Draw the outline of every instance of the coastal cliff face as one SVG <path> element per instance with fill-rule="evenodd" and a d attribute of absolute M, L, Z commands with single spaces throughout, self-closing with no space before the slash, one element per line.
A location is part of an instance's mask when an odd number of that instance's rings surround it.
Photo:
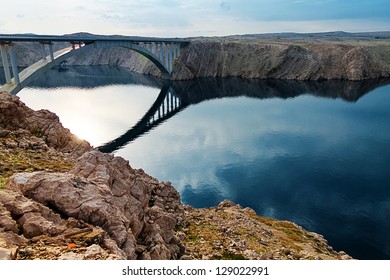
<path fill-rule="evenodd" d="M 18 97 L 2 92 L 0 96 L 0 193 L 0 259 L 218 259 L 350 259 L 346 253 L 333 250 L 322 236 L 307 231 L 292 223 L 257 216 L 253 210 L 225 201 L 215 207 L 207 209 L 195 209 L 181 204 L 179 194 L 169 182 L 161 182 L 139 169 L 133 169 L 127 160 L 94 150 L 88 143 L 77 138 L 61 125 L 57 116 L 49 111 L 34 111 L 21 102 Z"/>
<path fill-rule="evenodd" d="M 360 45 L 308 42 L 273 42 L 253 40 L 242 40 L 236 41 L 219 39 L 209 40 L 195 39 L 182 49 L 181 55 L 174 63 L 172 79 L 177 80 L 183 80 L 204 77 L 234 77 L 268 79 L 315 80 L 335 79 L 354 80 L 374 79 L 390 76 L 390 62 L 387 58 L 386 53 L 390 53 L 390 46 L 386 45 L 374 48 Z M 161 77 L 159 70 L 146 58 L 129 50 L 118 48 L 108 48 L 106 49 L 97 49 L 90 53 L 81 53 L 69 60 L 69 65 L 116 65 L 128 68 L 133 71 Z M 380 48 L 381 52 L 374 51 Z"/>
<path fill-rule="evenodd" d="M 390 76 L 390 64 L 385 63 L 380 56 L 364 47 L 321 43 L 294 44 L 268 43 L 253 41 L 234 42 L 224 41 L 217 42 L 193 41 L 185 50 L 175 65 L 174 78 L 179 79 L 185 79 L 199 77 L 228 77 L 232 76 L 246 78 L 256 78 L 265 79 L 269 78 L 278 79 L 313 80 L 335 79 L 358 80 L 386 77 Z"/>

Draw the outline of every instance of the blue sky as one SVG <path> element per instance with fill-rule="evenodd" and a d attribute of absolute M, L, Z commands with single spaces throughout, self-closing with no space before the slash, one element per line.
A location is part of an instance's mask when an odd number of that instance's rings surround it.
<path fill-rule="evenodd" d="M 206 36 L 257 33 L 284 32 L 304 32 L 343 31 L 377 31 L 390 30 L 390 0 L 197 0 L 96 0 L 17 0 L 13 1 L 5 0 L 0 0 L 1 7 L 11 7 L 7 13 L 3 12 L 0 18 L 0 33 L 26 33 L 31 32 L 41 34 L 63 34 L 83 31 L 100 34 L 114 34 L 169 37 Z"/>

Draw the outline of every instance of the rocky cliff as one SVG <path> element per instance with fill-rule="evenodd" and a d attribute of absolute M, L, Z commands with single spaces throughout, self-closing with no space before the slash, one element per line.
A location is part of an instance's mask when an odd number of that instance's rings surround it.
<path fill-rule="evenodd" d="M 269 78 L 280 79 L 311 80 L 337 79 L 354 80 L 370 79 L 390 76 L 390 64 L 383 61 L 379 55 L 362 46 L 341 45 L 326 43 L 285 43 L 277 42 L 271 43 L 248 40 L 240 41 L 222 41 L 213 42 L 207 41 L 195 41 L 188 45 L 179 60 L 175 65 L 174 78 L 179 79 L 185 79 L 199 77 L 226 77 L 233 76 L 245 78 L 256 78 L 265 79 Z"/>
<path fill-rule="evenodd" d="M 351 258 L 343 252 L 335 252 L 321 235 L 308 232 L 294 224 L 257 216 L 254 211 L 226 201 L 211 209 L 195 209 L 181 204 L 179 194 L 169 182 L 161 182 L 140 170 L 133 169 L 127 160 L 93 150 L 88 143 L 77 138 L 62 126 L 55 114 L 45 111 L 34 111 L 27 107 L 16 97 L 4 92 L 0 94 L 0 156 L 1 162 L 0 179 L 0 259 L 229 259 L 346 259 Z"/>
<path fill-rule="evenodd" d="M 234 77 L 268 79 L 320 80 L 329 79 L 360 80 L 390 77 L 390 60 L 388 56 L 390 52 L 390 45 L 386 44 L 378 47 L 350 44 L 338 44 L 334 43 L 309 41 L 305 42 L 286 41 L 253 40 L 195 39 L 182 50 L 180 58 L 175 61 L 172 79 L 179 80 L 192 79 L 202 77 Z M 90 53 L 81 53 L 69 60 L 69 65 L 116 65 L 128 68 L 133 71 L 156 76 L 160 76 L 160 72 L 150 61 L 138 54 L 131 51 L 118 48 L 111 48 L 107 49 L 97 49 Z"/>

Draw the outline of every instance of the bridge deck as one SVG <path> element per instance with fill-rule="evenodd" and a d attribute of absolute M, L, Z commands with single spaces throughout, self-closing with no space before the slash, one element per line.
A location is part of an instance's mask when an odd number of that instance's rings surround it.
<path fill-rule="evenodd" d="M 146 43 L 187 43 L 191 41 L 187 39 L 175 38 L 168 38 L 146 37 L 124 36 L 114 36 L 92 35 L 52 35 L 14 34 L 0 34 L 0 42 L 85 42 L 107 41 L 120 42 L 131 42 L 135 43 L 139 42 Z"/>

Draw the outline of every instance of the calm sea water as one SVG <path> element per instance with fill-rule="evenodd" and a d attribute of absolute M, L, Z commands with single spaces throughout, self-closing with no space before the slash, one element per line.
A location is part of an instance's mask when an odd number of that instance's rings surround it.
<path fill-rule="evenodd" d="M 131 139 L 111 148 L 112 152 L 129 160 L 133 167 L 140 168 L 160 180 L 171 181 L 180 193 L 184 203 L 197 207 L 213 206 L 225 198 L 252 208 L 260 215 L 293 221 L 307 229 L 324 235 L 334 249 L 343 250 L 358 259 L 390 259 L 390 88 L 389 81 L 343 82 L 298 82 L 227 79 L 205 79 L 164 85 L 162 81 L 145 76 L 133 74 L 124 69 L 105 67 L 75 67 L 61 73 L 53 69 L 18 94 L 27 105 L 35 109 L 46 108 L 58 114 L 64 125 L 79 136 L 98 146 L 116 139 Z M 169 92 L 178 109 L 163 120 L 139 128 L 139 122 L 160 97 Z"/>

